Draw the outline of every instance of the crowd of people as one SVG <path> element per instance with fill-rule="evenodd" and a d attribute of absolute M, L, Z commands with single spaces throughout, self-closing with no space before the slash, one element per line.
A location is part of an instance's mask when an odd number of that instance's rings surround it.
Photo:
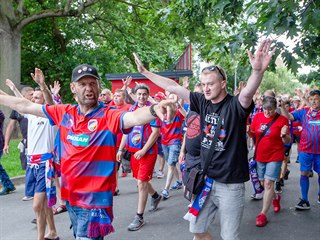
<path fill-rule="evenodd" d="M 274 212 L 281 211 L 281 188 L 291 172 L 287 165 L 290 160 L 290 149 L 293 143 L 297 143 L 301 175 L 300 180 L 301 198 L 296 206 L 296 210 L 307 210 L 311 208 L 308 197 L 309 179 L 314 171 L 320 175 L 320 126 L 320 89 L 306 92 L 297 89 L 296 96 L 277 95 L 271 90 L 260 93 L 259 86 L 275 50 L 270 48 L 271 40 L 264 40 L 255 54 L 248 52 L 252 72 L 246 84 L 241 83 L 233 95 L 227 92 L 227 75 L 222 67 L 214 65 L 202 69 L 199 83 L 195 85 L 194 91 L 190 91 L 188 79 L 184 78 L 183 85 L 149 71 L 143 66 L 139 58 L 134 54 L 138 71 L 164 90 L 151 97 L 148 85 L 137 83 L 133 89 L 128 88 L 133 80 L 130 76 L 123 80 L 123 87 L 112 92 L 108 89 L 101 89 L 100 78 L 96 68 L 87 64 L 78 65 L 72 72 L 70 87 L 76 104 L 63 104 L 59 95 L 60 85 L 57 81 L 50 88 L 46 85 L 43 72 L 37 68 L 31 75 L 39 88 L 24 87 L 20 92 L 9 79 L 5 81 L 16 97 L 0 92 L 0 104 L 13 109 L 5 134 L 3 134 L 4 113 L 0 112 L 0 135 L 0 155 L 9 153 L 9 143 L 15 123 L 19 123 L 23 139 L 19 145 L 21 165 L 26 172 L 24 201 L 33 201 L 38 240 L 59 239 L 54 220 L 54 214 L 68 212 L 75 239 L 102 239 L 113 231 L 113 197 L 119 195 L 121 188 L 118 184 L 118 173 L 120 169 L 124 178 L 131 172 L 138 189 L 137 209 L 132 221 L 127 227 L 129 231 L 137 231 L 145 224 L 144 214 L 150 194 L 149 212 L 157 211 L 159 203 L 170 198 L 170 191 L 182 189 L 187 182 L 192 168 L 205 168 L 205 181 L 200 193 L 192 196 L 188 213 L 183 217 L 191 223 L 189 229 L 196 239 L 211 240 L 212 236 L 208 230 L 218 211 L 221 225 L 220 235 L 225 240 L 239 240 L 240 225 L 244 210 L 245 194 L 244 183 L 251 179 L 255 193 L 250 197 L 256 200 L 262 200 L 261 212 L 257 215 L 255 223 L 256 227 L 264 227 L 268 222 L 267 213 L 272 203 Z M 0 163 L 0 179 L 3 187 L 0 196 L 15 192 L 15 186 Z M 165 186 L 158 192 L 150 182 L 153 177 L 162 178 L 166 177 Z M 248 151 L 254 147 L 254 158 L 248 161 Z M 320 179 L 318 198 L 320 204 Z M 157 161 L 159 169 L 155 169 Z"/>

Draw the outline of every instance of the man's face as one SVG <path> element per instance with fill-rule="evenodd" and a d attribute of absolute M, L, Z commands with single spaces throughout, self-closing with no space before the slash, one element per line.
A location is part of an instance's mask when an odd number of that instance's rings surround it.
<path fill-rule="evenodd" d="M 149 95 L 147 90 L 145 89 L 138 89 L 136 92 L 136 97 L 139 105 L 145 105 L 147 102 Z"/>
<path fill-rule="evenodd" d="M 300 105 L 300 101 L 298 100 L 293 100 L 292 102 L 295 108 L 298 108 Z"/>
<path fill-rule="evenodd" d="M 214 100 L 218 98 L 224 93 L 226 85 L 226 80 L 221 80 L 220 77 L 217 72 L 209 72 L 211 73 L 203 74 L 201 76 L 201 83 L 204 95 L 207 101 L 208 100 Z"/>
<path fill-rule="evenodd" d="M 34 91 L 33 94 L 31 101 L 38 104 L 44 104 L 45 102 L 42 91 Z"/>
<path fill-rule="evenodd" d="M 98 101 L 99 93 L 99 84 L 98 80 L 91 76 L 87 76 L 83 77 L 79 80 L 70 84 L 71 91 L 75 94 L 75 98 L 80 105 L 96 105 Z"/>
<path fill-rule="evenodd" d="M 29 100 L 31 100 L 33 97 L 34 91 L 33 90 L 29 90 L 31 91 L 27 91 L 24 95 L 24 99 L 25 98 Z"/>
<path fill-rule="evenodd" d="M 104 90 L 101 91 L 100 96 L 100 100 L 104 102 L 108 102 L 111 101 L 112 97 L 112 96 L 111 92 L 104 89 Z"/>
<path fill-rule="evenodd" d="M 316 94 L 314 95 L 309 97 L 309 101 L 310 105 L 312 108 L 313 109 L 318 111 L 319 109 L 320 111 L 320 96 Z"/>
<path fill-rule="evenodd" d="M 113 102 L 114 100 L 115 105 L 120 106 L 124 104 L 125 99 L 124 95 L 120 92 L 115 92 L 113 98 Z"/>

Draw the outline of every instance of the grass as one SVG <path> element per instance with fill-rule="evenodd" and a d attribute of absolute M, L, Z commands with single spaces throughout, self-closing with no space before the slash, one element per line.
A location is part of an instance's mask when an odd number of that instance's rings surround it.
<path fill-rule="evenodd" d="M 22 170 L 20 159 L 20 151 L 17 147 L 19 143 L 22 140 L 18 139 L 13 139 L 10 141 L 9 148 L 9 154 L 7 155 L 3 154 L 2 158 L 0 160 L 2 165 L 7 172 L 10 178 L 17 176 L 25 175 L 25 170 Z"/>

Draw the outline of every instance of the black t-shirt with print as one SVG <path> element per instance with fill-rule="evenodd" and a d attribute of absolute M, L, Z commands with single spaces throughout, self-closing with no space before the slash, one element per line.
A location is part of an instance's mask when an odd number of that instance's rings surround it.
<path fill-rule="evenodd" d="M 207 157 L 219 118 L 223 105 L 226 104 L 227 106 L 215 149 L 213 156 L 208 168 L 207 175 L 215 180 L 215 181 L 223 183 L 241 183 L 249 180 L 248 159 L 248 153 L 246 139 L 246 120 L 254 106 L 253 102 L 247 110 L 243 108 L 240 103 L 237 96 L 234 97 L 228 94 L 221 102 L 214 104 L 210 101 L 206 100 L 203 94 L 197 93 L 190 93 L 190 110 L 197 112 L 200 116 L 201 130 L 201 151 L 202 165 Z"/>
<path fill-rule="evenodd" d="M 13 110 L 11 113 L 10 118 L 11 119 L 15 120 L 19 122 L 20 129 L 22 134 L 23 139 L 27 139 L 28 120 L 28 119 L 24 117 L 24 116 L 17 112 L 18 111 Z"/>
<path fill-rule="evenodd" d="M 187 128 L 185 135 L 186 134 L 185 144 L 187 153 L 195 157 L 200 156 L 201 143 L 200 124 L 200 116 L 196 112 L 190 111 L 189 111 L 185 119 Z"/>

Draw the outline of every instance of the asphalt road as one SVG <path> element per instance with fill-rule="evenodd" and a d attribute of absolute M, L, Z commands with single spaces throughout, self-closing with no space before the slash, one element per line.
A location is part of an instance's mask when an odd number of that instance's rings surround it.
<path fill-rule="evenodd" d="M 280 213 L 274 214 L 271 208 L 268 214 L 269 224 L 263 228 L 259 228 L 255 226 L 255 218 L 258 214 L 262 206 L 262 201 L 254 201 L 249 198 L 253 192 L 250 181 L 246 183 L 246 200 L 244 216 L 241 225 L 241 240 L 320 240 L 320 206 L 317 202 L 318 187 L 317 176 L 310 178 L 310 184 L 309 197 L 311 205 L 311 210 L 307 211 L 297 211 L 293 208 L 299 200 L 300 195 L 299 184 L 299 164 L 295 163 L 296 155 L 296 151 L 292 151 L 292 162 L 289 166 L 290 171 L 289 180 L 285 181 L 285 186 L 283 189 L 281 207 Z M 192 239 L 192 235 L 188 232 L 188 222 L 182 219 L 187 210 L 188 201 L 184 199 L 182 190 L 170 191 L 171 196 L 168 200 L 160 202 L 159 210 L 153 213 L 146 211 L 144 216 L 146 223 L 139 231 L 133 232 L 128 232 L 127 227 L 135 215 L 137 203 L 137 188 L 132 176 L 124 178 L 119 177 L 120 195 L 114 198 L 114 225 L 116 232 L 105 238 L 112 240 L 183 240 Z M 31 240 L 36 239 L 36 225 L 29 222 L 34 218 L 31 201 L 27 202 L 20 201 L 24 194 L 24 186 L 19 184 L 15 193 L 0 197 L 0 240 L 16 240 L 20 239 Z M 69 228 L 70 224 L 67 213 L 55 216 L 56 227 L 61 240 L 66 240 L 73 239 L 72 233 Z M 214 222 L 210 230 L 215 240 L 221 240 L 220 234 L 219 217 Z M 165 179 L 153 179 L 152 183 L 156 190 L 160 190 L 165 185 Z M 150 204 L 148 200 L 148 208 Z"/>

